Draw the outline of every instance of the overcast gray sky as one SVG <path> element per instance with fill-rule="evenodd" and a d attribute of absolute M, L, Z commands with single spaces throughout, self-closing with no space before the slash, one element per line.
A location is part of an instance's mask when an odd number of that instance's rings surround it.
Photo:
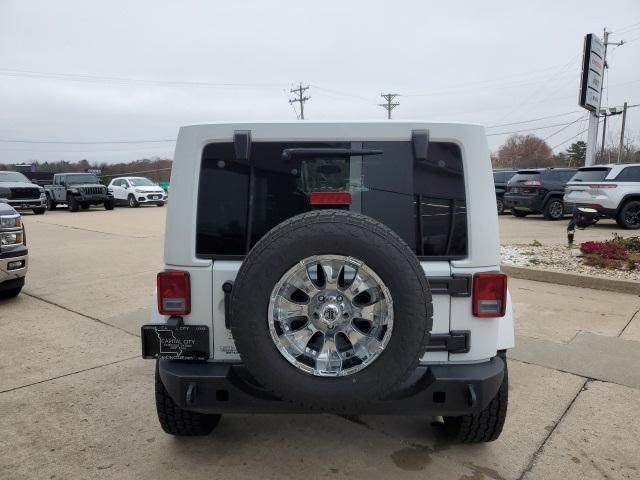
<path fill-rule="evenodd" d="M 7 142 L 3 140 L 83 142 L 175 139 L 179 125 L 211 121 L 240 120 L 291 120 L 297 118 L 288 101 L 291 85 L 300 81 L 311 86 L 304 114 L 309 120 L 384 119 L 380 92 L 398 92 L 401 105 L 393 112 L 394 119 L 457 120 L 487 124 L 489 134 L 557 125 L 534 132 L 555 146 L 586 128 L 586 112 L 577 105 L 582 44 L 584 33 L 601 33 L 604 26 L 614 32 L 611 41 L 628 40 L 628 45 L 610 49 L 608 79 L 603 104 L 640 103 L 640 0 L 511 1 L 330 1 L 162 1 L 0 0 L 0 141 L 0 164 L 36 160 L 127 161 L 156 155 L 172 157 L 172 142 L 81 144 Z M 640 108 L 629 110 L 628 127 L 640 134 Z M 497 149 L 506 135 L 488 136 L 491 149 Z M 511 123 L 554 115 L 558 116 L 524 124 Z M 619 131 L 619 117 L 613 117 L 612 131 Z"/>

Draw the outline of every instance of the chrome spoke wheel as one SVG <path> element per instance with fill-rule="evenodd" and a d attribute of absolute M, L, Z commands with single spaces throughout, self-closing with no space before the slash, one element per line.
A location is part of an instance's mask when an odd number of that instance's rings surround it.
<path fill-rule="evenodd" d="M 378 358 L 389 342 L 393 327 L 393 304 L 390 291 L 374 271 L 363 262 L 355 258 L 339 255 L 320 255 L 304 259 L 286 272 L 276 284 L 270 296 L 268 323 L 272 340 L 282 355 L 293 365 L 304 372 L 319 376 L 343 376 L 352 374 L 365 368 Z"/>

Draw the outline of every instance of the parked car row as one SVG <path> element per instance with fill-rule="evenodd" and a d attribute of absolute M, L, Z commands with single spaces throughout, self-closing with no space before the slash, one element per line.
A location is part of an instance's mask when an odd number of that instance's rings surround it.
<path fill-rule="evenodd" d="M 547 220 L 558 220 L 571 213 L 578 207 L 588 207 L 596 210 L 600 218 L 610 218 L 616 220 L 619 226 L 629 229 L 640 229 L 640 164 L 611 164 L 583 167 L 578 169 L 566 168 L 548 168 L 513 170 L 500 169 L 493 171 L 498 215 L 509 209 L 514 217 L 525 217 L 530 214 L 542 214 Z"/>
<path fill-rule="evenodd" d="M 112 210 L 117 203 L 137 208 L 140 204 L 154 204 L 158 206 L 164 206 L 168 198 L 166 191 L 145 177 L 115 177 L 108 186 L 104 186 L 96 175 L 88 173 L 60 173 L 54 174 L 51 184 L 40 186 L 31 182 L 23 173 L 12 171 L 0 171 L 0 199 L 17 210 L 24 209 L 30 209 L 36 214 L 44 214 L 46 209 L 54 210 L 61 204 L 66 205 L 69 211 L 76 212 L 80 209 L 89 209 L 91 205 L 103 205 L 106 210 Z"/>

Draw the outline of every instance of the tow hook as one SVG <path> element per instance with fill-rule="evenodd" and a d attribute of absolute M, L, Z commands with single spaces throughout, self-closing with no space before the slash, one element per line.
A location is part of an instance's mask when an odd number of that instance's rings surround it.
<path fill-rule="evenodd" d="M 196 401 L 196 383 L 189 383 L 187 388 L 185 400 L 187 405 L 194 405 Z"/>
<path fill-rule="evenodd" d="M 474 407 L 475 406 L 477 401 L 477 397 L 474 386 L 473 384 L 469 384 L 467 385 L 468 395 L 468 403 L 470 407 Z"/>

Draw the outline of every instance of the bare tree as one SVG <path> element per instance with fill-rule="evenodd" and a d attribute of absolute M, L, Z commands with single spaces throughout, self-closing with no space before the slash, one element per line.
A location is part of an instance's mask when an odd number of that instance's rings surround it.
<path fill-rule="evenodd" d="M 494 157 L 495 158 L 494 167 L 519 169 L 520 168 L 533 168 L 553 165 L 553 153 L 551 149 L 545 141 L 534 135 L 521 135 L 515 134 L 507 138 L 507 139 Z"/>

